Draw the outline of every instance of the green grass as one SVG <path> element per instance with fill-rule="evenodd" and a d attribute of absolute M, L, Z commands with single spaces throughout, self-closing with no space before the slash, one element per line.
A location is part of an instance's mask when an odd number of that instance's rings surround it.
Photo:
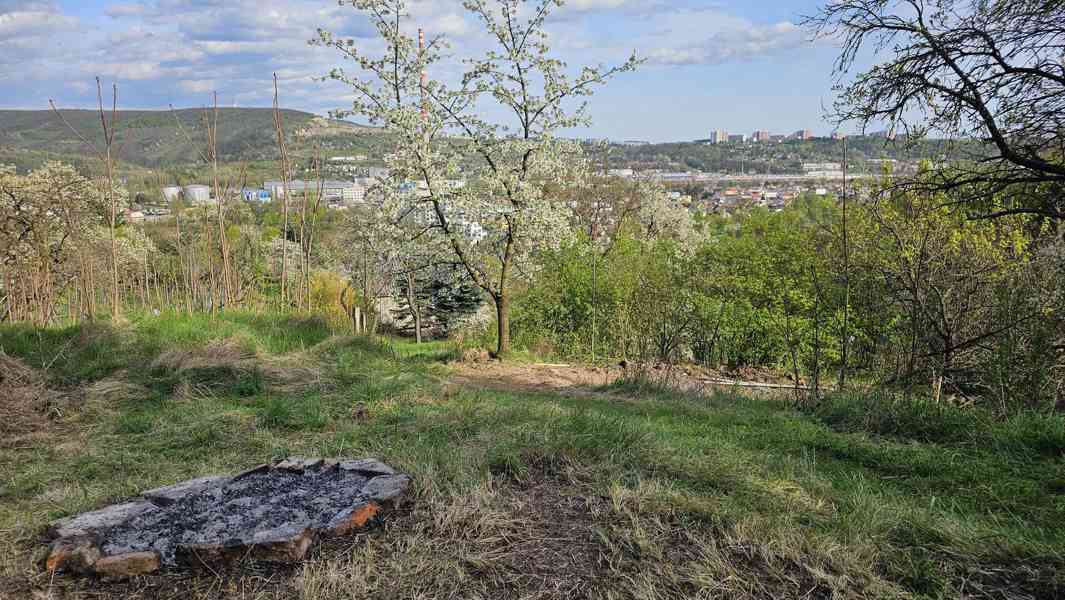
<path fill-rule="evenodd" d="M 590 556 L 586 570 L 566 574 L 599 597 L 786 597 L 813 596 L 1054 598 L 1065 592 L 1065 466 L 1061 416 L 1023 415 L 1004 421 L 983 413 L 880 398 L 834 398 L 806 414 L 779 402 L 721 394 L 703 398 L 632 385 L 581 397 L 468 389 L 442 390 L 453 347 L 335 337 L 317 320 L 227 313 L 218 317 L 134 317 L 127 326 L 43 330 L 0 326 L 0 347 L 47 371 L 54 383 L 74 390 L 110 376 L 142 385 L 143 393 L 103 394 L 67 411 L 55 436 L 18 450 L 0 449 L 0 579 L 23 591 L 48 585 L 31 561 L 37 533 L 49 520 L 134 495 L 141 490 L 195 476 L 234 471 L 284 455 L 377 456 L 415 476 L 414 508 L 378 533 L 340 552 L 313 558 L 297 578 L 280 578 L 280 597 L 493 597 L 551 594 L 547 582 L 515 576 L 515 572 L 547 573 L 535 557 L 526 558 L 519 542 L 543 526 L 543 549 L 562 537 L 548 521 L 566 522 L 565 531 L 586 531 L 570 554 Z M 322 380 L 297 388 L 207 384 L 226 373 L 201 373 L 192 391 L 156 381 L 169 375 L 142 368 L 168 349 L 196 349 L 228 338 L 263 360 L 286 354 L 322 369 Z M 554 490 L 546 522 L 535 520 L 546 490 Z M 120 596 L 130 588 L 88 587 L 79 591 Z M 568 497 L 577 498 L 577 509 L 562 511 Z"/>

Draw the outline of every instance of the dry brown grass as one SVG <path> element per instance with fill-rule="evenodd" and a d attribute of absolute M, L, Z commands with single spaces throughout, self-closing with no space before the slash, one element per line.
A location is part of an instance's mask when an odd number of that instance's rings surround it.
<path fill-rule="evenodd" d="M 326 384 L 322 371 L 309 352 L 299 352 L 282 355 L 260 355 L 238 339 L 229 338 L 195 348 L 172 349 L 162 352 L 151 364 L 152 370 L 165 373 L 176 379 L 177 389 L 175 396 L 186 397 L 210 395 L 217 388 L 243 385 L 282 393 L 296 393 Z"/>
<path fill-rule="evenodd" d="M 205 370 L 225 369 L 237 372 L 252 372 L 258 367 L 255 353 L 243 347 L 236 339 L 226 339 L 217 342 L 213 342 L 201 347 L 171 349 L 160 353 L 152 363 L 150 368 L 164 370 L 179 374 L 185 374 Z"/>
<path fill-rule="evenodd" d="M 352 537 L 327 541 L 314 549 L 309 560 L 297 567 L 245 562 L 215 573 L 174 571 L 123 582 L 107 583 L 75 578 L 23 581 L 21 591 L 36 590 L 49 598 L 77 600 L 178 599 L 214 600 L 244 598 L 300 600 L 495 599 L 545 600 L 581 598 L 606 600 L 727 599 L 906 598 L 906 592 L 877 578 L 854 579 L 853 573 L 870 573 L 855 567 L 843 548 L 826 545 L 814 548 L 804 536 L 770 531 L 755 522 L 724 527 L 680 509 L 689 500 L 683 492 L 654 480 L 618 483 L 604 490 L 586 481 L 589 475 L 570 463 L 548 469 L 540 466 L 520 481 L 494 476 L 466 489 L 443 489 L 423 480 L 412 500 Z"/>
<path fill-rule="evenodd" d="M 123 372 L 110 377 L 93 383 L 84 388 L 85 402 L 90 405 L 102 405 L 113 406 L 120 403 L 147 397 L 151 392 L 144 386 L 127 380 Z"/>
<path fill-rule="evenodd" d="M 279 356 L 268 356 L 260 359 L 259 368 L 265 384 L 269 389 L 283 393 L 297 393 L 313 387 L 322 387 L 330 384 L 313 355 L 307 352 L 300 352 Z"/>
<path fill-rule="evenodd" d="M 126 372 L 120 371 L 104 379 L 87 384 L 80 389 L 82 401 L 77 417 L 79 421 L 106 417 L 113 418 L 118 416 L 124 405 L 147 399 L 152 397 L 152 392 L 143 385 L 130 381 Z"/>
<path fill-rule="evenodd" d="M 0 422 L 0 446 L 10 448 L 20 446 L 30 439 L 47 434 L 53 423 L 53 418 L 60 416 L 64 394 L 49 388 L 43 375 L 26 365 L 19 359 L 11 357 L 0 351 Z"/>
<path fill-rule="evenodd" d="M 364 598 L 562 599 L 567 598 L 632 599 L 730 598 L 745 599 L 898 597 L 898 591 L 880 581 L 854 581 L 840 574 L 843 557 L 787 539 L 763 540 L 678 515 L 666 500 L 673 492 L 656 485 L 614 486 L 606 496 L 575 479 L 570 471 L 563 475 L 538 472 L 521 482 L 492 479 L 465 493 L 439 493 L 421 500 L 411 511 L 385 523 L 382 533 L 369 535 L 349 549 L 307 563 L 293 585 L 301 600 Z"/>

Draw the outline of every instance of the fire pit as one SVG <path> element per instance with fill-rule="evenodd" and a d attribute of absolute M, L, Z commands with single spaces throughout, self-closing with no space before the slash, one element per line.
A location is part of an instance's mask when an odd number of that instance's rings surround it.
<path fill-rule="evenodd" d="M 122 578 L 149 573 L 170 566 L 213 568 L 246 557 L 262 561 L 293 562 L 301 560 L 316 538 L 341 536 L 359 528 L 384 509 L 394 505 L 409 487 L 409 477 L 374 459 L 351 460 L 309 459 L 294 457 L 272 464 L 265 464 L 236 475 L 204 477 L 144 492 L 139 499 L 54 522 L 48 530 L 53 540 L 46 565 L 49 570 Z"/>

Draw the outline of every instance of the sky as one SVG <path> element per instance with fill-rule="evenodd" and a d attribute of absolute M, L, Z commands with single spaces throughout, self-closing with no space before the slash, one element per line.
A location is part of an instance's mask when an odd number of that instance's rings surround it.
<path fill-rule="evenodd" d="M 216 91 L 222 106 L 270 106 L 273 73 L 279 76 L 282 106 L 323 114 L 350 106 L 351 93 L 338 83 L 318 80 L 341 61 L 334 50 L 308 45 L 319 27 L 355 40 L 356 45 L 372 51 L 377 43 L 367 22 L 354 7 L 329 0 L 0 0 L 0 108 L 47 109 L 49 98 L 65 109 L 95 105 L 95 78 L 118 86 L 120 108 L 198 107 L 208 104 Z M 759 128 L 786 134 L 803 128 L 825 135 L 835 128 L 824 116 L 834 100 L 832 66 L 839 50 L 830 41 L 816 40 L 798 24 L 803 16 L 816 12 L 819 0 L 568 0 L 546 25 L 555 51 L 570 67 L 619 64 L 634 52 L 645 61 L 636 72 L 623 74 L 600 90 L 588 103 L 593 125 L 580 135 L 618 140 L 679 141 L 706 138 L 712 128 L 748 134 Z M 410 0 L 411 22 L 433 35 L 446 35 L 455 56 L 475 55 L 485 49 L 484 35 L 457 0 Z"/>

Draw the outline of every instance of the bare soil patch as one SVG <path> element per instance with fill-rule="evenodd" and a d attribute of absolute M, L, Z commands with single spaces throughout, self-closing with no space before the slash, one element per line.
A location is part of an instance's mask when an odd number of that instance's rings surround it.
<path fill-rule="evenodd" d="M 527 364 L 499 361 L 463 361 L 452 364 L 452 373 L 448 381 L 448 385 L 517 392 L 552 393 L 573 396 L 606 396 L 617 395 L 601 391 L 604 387 L 622 380 L 641 381 L 677 390 L 698 393 L 706 393 L 718 390 L 743 389 L 745 394 L 778 397 L 791 392 L 792 381 L 783 374 L 765 370 L 744 369 L 733 372 L 688 365 L 677 366 L 657 365 L 620 365 L 600 367 L 566 364 L 540 363 Z"/>
<path fill-rule="evenodd" d="M 611 384 L 624 375 L 624 369 L 617 367 L 606 367 L 602 368 L 546 363 L 528 364 L 494 361 L 472 363 L 462 362 L 453 364 L 454 370 L 448 382 L 452 385 L 465 386 L 508 391 L 566 393 L 576 394 L 587 393 L 594 388 Z"/>
<path fill-rule="evenodd" d="M 639 499 L 613 494 L 605 495 L 580 482 L 567 467 L 543 463 L 519 482 L 497 477 L 468 495 L 430 499 L 413 507 L 407 516 L 386 523 L 384 535 L 373 535 L 348 552 L 308 564 L 297 583 L 305 600 L 322 600 L 339 597 L 377 598 L 514 598 L 542 600 L 628 598 L 828 598 L 843 588 L 835 575 L 826 572 L 824 563 L 804 564 L 760 544 L 723 535 L 708 524 L 644 507 Z"/>

